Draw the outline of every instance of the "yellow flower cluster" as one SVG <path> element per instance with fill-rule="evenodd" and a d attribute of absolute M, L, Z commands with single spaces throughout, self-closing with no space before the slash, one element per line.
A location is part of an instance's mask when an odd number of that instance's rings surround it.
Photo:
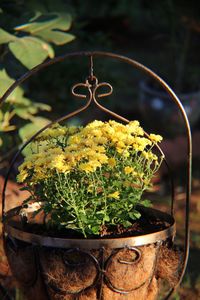
<path fill-rule="evenodd" d="M 26 156 L 24 161 L 19 168 L 18 182 L 23 182 L 30 179 L 34 182 L 50 177 L 55 171 L 61 173 L 67 173 L 74 170 L 87 173 L 94 172 L 99 168 L 106 165 L 110 168 L 116 168 L 119 155 L 124 160 L 130 157 L 130 162 L 132 157 L 138 155 L 149 161 L 156 161 L 157 157 L 151 150 L 153 146 L 162 140 L 162 136 L 151 134 L 148 138 L 144 136 L 144 132 L 138 121 L 133 121 L 125 125 L 111 120 L 107 122 L 95 121 L 83 127 L 65 127 L 57 124 L 41 133 L 32 144 L 32 153 Z M 124 169 L 125 174 L 135 173 L 133 167 L 126 165 Z M 112 197 L 117 199 L 118 195 L 116 194 Z"/>

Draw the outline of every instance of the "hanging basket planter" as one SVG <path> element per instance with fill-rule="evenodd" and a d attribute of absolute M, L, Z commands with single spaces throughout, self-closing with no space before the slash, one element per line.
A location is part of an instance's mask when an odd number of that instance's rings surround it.
<path fill-rule="evenodd" d="M 23 229 L 19 216 L 17 216 L 16 209 L 10 211 L 10 218 L 8 214 L 5 227 L 8 237 L 5 244 L 7 256 L 13 273 L 23 289 L 26 296 L 30 299 L 35 299 L 35 294 L 40 299 L 53 299 L 73 299 L 71 295 L 76 295 L 83 299 L 99 299 L 100 295 L 105 299 L 144 299 L 156 299 L 159 289 L 159 279 L 165 279 L 174 285 L 178 279 L 178 274 L 180 267 L 180 260 L 179 253 L 171 248 L 175 232 L 175 227 L 174 220 L 170 215 L 151 208 L 141 208 L 142 215 L 155 224 L 160 223 L 159 227 L 164 229 L 151 232 L 141 235 L 119 238 L 74 239 L 60 238 L 57 236 L 46 236 Z"/>
<path fill-rule="evenodd" d="M 71 53 L 51 60 L 36 67 L 14 83 L 1 99 L 2 103 L 18 85 L 43 68 L 67 58 L 81 56 L 90 57 L 90 74 L 84 83 L 77 83 L 72 88 L 72 95 L 86 100 L 86 104 L 79 109 L 48 124 L 29 139 L 21 148 L 13 159 L 6 177 L 3 192 L 3 200 L 4 246 L 12 272 L 22 289 L 27 299 L 54 300 L 74 299 L 87 300 L 144 300 L 157 300 L 163 281 L 171 288 L 165 299 L 169 298 L 181 282 L 187 264 L 189 245 L 189 204 L 191 188 L 191 134 L 186 114 L 179 100 L 170 88 L 154 73 L 144 66 L 130 59 L 112 53 L 96 52 L 83 52 L 81 53 Z M 159 82 L 166 90 L 178 106 L 186 124 L 188 139 L 188 159 L 185 232 L 185 248 L 182 255 L 174 246 L 175 229 L 173 181 L 172 182 L 172 192 L 171 213 L 166 213 L 147 206 L 146 202 L 141 200 L 142 192 L 151 186 L 150 180 L 158 169 L 163 160 L 168 165 L 158 144 L 161 136 L 149 135 L 139 126 L 139 122 L 132 122 L 106 108 L 99 103 L 99 99 L 112 93 L 112 86 L 108 83 L 99 83 L 97 78 L 93 73 L 93 60 L 94 56 L 104 56 L 118 59 L 143 71 Z M 31 193 L 31 198 L 18 207 L 5 212 L 5 193 L 9 175 L 18 156 L 27 145 L 33 145 L 31 154 L 19 168 L 18 180 L 23 183 Z M 113 121 L 105 122 L 95 121 L 84 127 L 69 129 L 65 127 L 51 127 L 72 117 L 87 109 L 92 102 L 103 111 L 126 125 Z M 80 94 L 79 88 L 86 89 L 86 94 Z M 157 148 L 158 155 L 152 152 L 153 147 Z M 106 92 L 98 93 L 102 86 Z"/>

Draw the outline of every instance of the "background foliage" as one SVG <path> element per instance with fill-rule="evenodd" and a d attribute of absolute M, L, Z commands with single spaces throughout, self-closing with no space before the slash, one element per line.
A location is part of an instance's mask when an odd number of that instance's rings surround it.
<path fill-rule="evenodd" d="M 43 6 L 37 2 L 31 1 L 26 3 L 19 2 L 18 6 L 3 4 L 1 9 L 0 48 L 0 96 L 2 96 L 7 89 L 14 81 L 14 76 L 16 77 L 27 69 L 31 69 L 42 62 L 46 59 L 55 57 L 55 51 L 54 46 L 60 46 L 66 44 L 74 40 L 75 36 L 67 32 L 70 28 L 72 23 L 72 16 L 66 12 L 48 9 L 48 5 Z M 34 102 L 25 96 L 26 92 L 24 88 L 18 86 L 8 98 L 4 106 L 0 111 L 0 145 L 3 145 L 3 141 L 7 139 L 7 135 L 1 133 L 15 130 L 20 127 L 19 136 L 24 140 L 34 132 L 49 122 L 47 118 L 35 116 L 41 111 L 50 111 L 51 107 L 44 103 Z M 9 24 L 5 22 L 10 17 L 14 15 L 14 13 L 18 14 L 17 18 L 13 18 Z M 13 121 L 13 117 L 17 117 L 17 121 Z M 4 143 L 5 148 L 7 143 Z"/>

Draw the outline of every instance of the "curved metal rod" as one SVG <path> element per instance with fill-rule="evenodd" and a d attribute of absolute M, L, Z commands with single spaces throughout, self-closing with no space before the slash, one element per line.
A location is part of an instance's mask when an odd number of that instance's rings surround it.
<path fill-rule="evenodd" d="M 94 51 L 92 52 L 79 52 L 69 53 L 49 60 L 35 67 L 31 70 L 26 73 L 12 84 L 10 87 L 0 99 L 0 105 L 4 102 L 14 89 L 23 82 L 34 74 L 43 69 L 55 63 L 60 62 L 70 57 L 83 56 L 89 57 L 96 56 L 102 56 L 117 59 L 128 64 L 133 66 L 141 71 L 142 71 L 158 82 L 162 87 L 167 92 L 178 107 L 184 121 L 185 126 L 187 134 L 187 175 L 186 198 L 185 221 L 185 238 L 184 245 L 185 243 L 184 256 L 184 263 L 180 279 L 175 288 L 170 292 L 169 297 L 171 296 L 173 291 L 175 291 L 178 286 L 182 280 L 184 275 L 187 263 L 189 252 L 189 240 L 190 236 L 189 225 L 190 197 L 191 195 L 191 184 L 192 150 L 192 140 L 189 122 L 184 108 L 179 99 L 173 91 L 164 80 L 163 80 L 155 73 L 151 70 L 140 63 L 127 57 L 112 53 L 99 51 Z"/>
<path fill-rule="evenodd" d="M 91 55 L 91 52 L 74 52 L 72 53 L 68 53 L 48 60 L 36 66 L 30 70 L 28 71 L 15 81 L 6 91 L 0 99 L 0 106 L 5 101 L 15 88 L 25 81 L 30 77 L 41 70 L 58 62 L 61 62 L 70 57 L 82 56 L 86 56 L 86 57 Z"/>
<path fill-rule="evenodd" d="M 107 286 L 112 290 L 118 293 L 124 294 L 125 295 L 137 290 L 142 287 L 149 281 L 149 285 L 151 283 L 154 275 L 157 261 L 157 259 L 158 247 L 156 250 L 155 256 L 153 264 L 153 267 L 149 278 L 145 280 L 137 286 L 131 289 L 126 290 L 126 289 L 121 288 L 117 288 L 117 287 L 113 285 L 107 273 L 109 267 L 112 262 L 112 258 L 116 255 L 122 250 L 126 248 L 117 248 L 119 249 L 115 249 L 105 262 L 105 266 L 104 281 Z M 140 249 L 136 247 L 128 247 L 125 249 L 136 251 L 138 255 L 138 259 L 136 262 L 137 264 L 139 260 L 140 261 L 142 254 Z"/>

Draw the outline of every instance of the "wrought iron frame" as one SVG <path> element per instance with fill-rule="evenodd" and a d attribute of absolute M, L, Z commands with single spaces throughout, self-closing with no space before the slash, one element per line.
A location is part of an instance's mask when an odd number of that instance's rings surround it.
<path fill-rule="evenodd" d="M 23 149 L 38 135 L 53 124 L 70 118 L 87 109 L 92 101 L 103 111 L 124 122 L 130 122 L 126 118 L 122 117 L 102 106 L 96 98 L 96 92 L 98 88 L 105 86 L 111 90 L 103 94 L 99 94 L 98 98 L 106 96 L 112 93 L 112 86 L 107 83 L 99 83 L 93 72 L 93 58 L 98 57 L 107 57 L 121 61 L 130 65 L 143 72 L 158 82 L 160 86 L 166 91 L 177 106 L 182 116 L 186 130 L 187 140 L 187 171 L 186 175 L 187 179 L 186 186 L 186 197 L 185 202 L 186 206 L 185 213 L 185 225 L 184 254 L 184 263 L 179 281 L 175 288 L 170 291 L 166 299 L 168 299 L 173 293 L 181 282 L 185 272 L 189 253 L 189 239 L 190 235 L 189 226 L 189 217 L 190 205 L 191 187 L 192 145 L 192 140 L 189 122 L 183 106 L 176 95 L 166 82 L 150 69 L 135 60 L 117 54 L 99 51 L 94 51 L 90 52 L 75 52 L 66 54 L 47 61 L 35 67 L 26 73 L 14 82 L 1 98 L 0 101 L 0 105 L 4 102 L 14 89 L 34 74 L 47 67 L 70 58 L 81 56 L 90 58 L 90 73 L 85 83 L 76 84 L 72 89 L 72 93 L 77 97 L 87 99 L 86 104 L 75 111 L 51 122 L 44 127 L 31 137 L 20 149 L 13 158 L 6 176 L 2 194 L 2 210 L 3 222 L 6 218 L 5 205 L 5 195 L 7 183 L 13 166 L 17 158 Z M 172 178 L 171 182 L 172 188 L 171 215 L 174 216 L 174 184 Z M 76 91 L 78 87 L 84 87 L 88 89 L 89 93 L 88 100 L 86 95 L 80 94 Z M 162 151 L 159 147 L 159 150 L 162 154 Z M 169 167 L 165 159 L 165 163 Z"/>
<path fill-rule="evenodd" d="M 95 256 L 90 250 L 81 249 L 76 247 L 66 249 L 60 254 L 62 258 L 63 264 L 65 267 L 74 269 L 84 263 L 75 263 L 67 262 L 64 256 L 68 253 L 74 254 L 75 252 L 80 253 L 81 256 L 87 256 L 90 261 L 95 267 L 96 273 L 92 282 L 87 286 L 80 289 L 76 291 L 64 290 L 55 285 L 50 280 L 47 284 L 48 278 L 47 280 L 48 275 L 46 274 L 41 262 L 40 253 L 41 248 L 37 245 L 30 244 L 26 244 L 26 247 L 30 247 L 33 253 L 32 258 L 33 259 L 35 268 L 33 272 L 33 278 L 28 282 L 20 279 L 14 271 L 14 275 L 23 288 L 29 288 L 34 286 L 38 279 L 42 281 L 43 286 L 45 287 L 45 291 L 46 299 L 50 300 L 49 289 L 56 293 L 60 295 L 70 295 L 74 296 L 74 300 L 78 299 L 81 294 L 95 287 L 97 295 L 97 299 L 102 300 L 102 295 L 103 283 L 111 290 L 117 293 L 125 295 L 133 292 L 141 288 L 145 285 L 150 286 L 157 266 L 158 255 L 160 248 L 164 242 L 159 241 L 154 244 L 155 250 L 155 257 L 153 263 L 152 269 L 148 278 L 138 285 L 130 289 L 126 289 L 119 287 L 114 286 L 112 282 L 109 277 L 108 269 L 114 258 L 121 251 L 126 250 L 134 252 L 136 255 L 132 261 L 128 260 L 122 260 L 118 259 L 119 264 L 131 265 L 135 265 L 139 263 L 142 257 L 142 252 L 140 248 L 131 246 L 127 246 L 120 248 L 113 249 L 108 257 L 105 258 L 106 248 L 102 247 L 98 248 L 99 253 L 99 257 L 97 259 Z M 14 239 L 8 235 L 6 245 L 6 249 L 13 252 L 15 256 L 21 248 L 18 246 L 18 240 Z M 50 248 L 54 251 L 56 248 Z M 9 261 L 9 255 L 8 258 Z"/>

